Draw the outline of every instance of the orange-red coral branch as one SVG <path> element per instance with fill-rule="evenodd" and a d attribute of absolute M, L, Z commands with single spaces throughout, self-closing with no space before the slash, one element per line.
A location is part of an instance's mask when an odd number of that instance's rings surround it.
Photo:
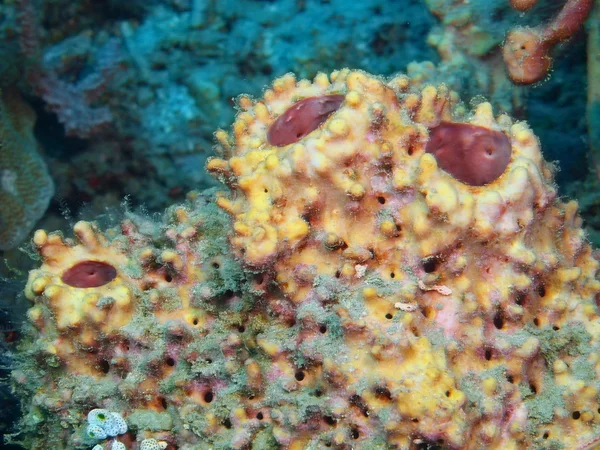
<path fill-rule="evenodd" d="M 503 49 L 503 55 L 510 78 L 515 84 L 531 84 L 544 78 L 548 72 L 552 63 L 551 51 L 557 43 L 568 39 L 583 25 L 589 14 L 593 4 L 593 0 L 568 0 L 557 16 L 547 25 L 533 28 L 525 27 L 519 27 L 512 30 L 507 34 Z M 524 11 L 530 8 L 535 2 L 511 0 L 511 6 L 520 11 Z"/>
<path fill-rule="evenodd" d="M 510 0 L 510 3 L 513 9 L 522 12 L 526 11 L 530 9 L 537 4 L 537 0 Z"/>

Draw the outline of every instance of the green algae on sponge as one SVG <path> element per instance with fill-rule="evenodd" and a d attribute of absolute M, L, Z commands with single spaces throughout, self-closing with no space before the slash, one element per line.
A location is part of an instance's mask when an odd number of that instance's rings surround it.
<path fill-rule="evenodd" d="M 21 98 L 15 89 L 0 91 L 0 250 L 7 250 L 15 247 L 23 241 L 46 210 L 54 191 L 54 186 L 46 165 L 38 151 L 38 145 L 33 133 L 36 116 L 34 112 Z"/>

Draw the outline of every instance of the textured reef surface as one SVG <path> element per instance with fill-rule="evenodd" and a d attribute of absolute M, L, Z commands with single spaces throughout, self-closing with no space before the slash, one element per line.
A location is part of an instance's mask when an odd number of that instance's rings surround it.
<path fill-rule="evenodd" d="M 530 10 L 506 0 L 421 0 L 398 2 L 373 0 L 145 0 L 91 2 L 87 0 L 11 0 L 0 3 L 0 88 L 3 92 L 0 104 L 0 145 L 10 151 L 0 162 L 3 178 L 0 207 L 0 251 L 13 265 L 27 271 L 27 264 L 18 264 L 15 248 L 28 241 L 37 221 L 42 218 L 40 226 L 53 229 L 68 226 L 63 216 L 92 219 L 118 208 L 125 195 L 134 206 L 142 205 L 152 212 L 161 211 L 191 190 L 214 186 L 214 179 L 203 170 L 207 158 L 212 155 L 213 131 L 233 121 L 233 100 L 241 91 L 258 98 L 270 80 L 289 72 L 312 80 L 318 71 L 329 72 L 343 66 L 388 76 L 404 71 L 421 84 L 445 84 L 468 100 L 481 94 L 493 105 L 494 111 L 527 120 L 543 143 L 545 159 L 561 163 L 555 179 L 564 193 L 565 184 L 584 179 L 590 170 L 586 156 L 595 162 L 600 153 L 596 128 L 600 82 L 593 65 L 600 43 L 593 25 L 600 20 L 589 20 L 589 46 L 582 28 L 592 0 L 528 1 Z M 597 229 L 597 182 L 593 176 L 572 190 L 581 203 L 588 226 Z M 530 86 L 516 85 L 507 68 L 526 70 L 537 65 L 544 69 L 531 79 L 544 79 Z M 12 107 L 20 97 L 36 114 Z M 13 131 L 31 131 L 25 140 L 17 143 Z M 586 129 L 586 83 L 590 80 L 587 96 L 590 134 Z M 1 276 L 12 271 L 0 264 Z M 600 243 L 600 232 L 590 236 Z"/>
<path fill-rule="evenodd" d="M 28 448 L 165 449 L 586 449 L 600 439 L 600 320 L 596 301 L 600 288 L 596 275 L 599 266 L 585 237 L 575 202 L 558 199 L 553 166 L 542 158 L 539 141 L 527 124 L 493 112 L 491 105 L 483 100 L 467 108 L 447 85 L 423 86 L 404 74 L 387 79 L 359 71 L 341 70 L 298 81 L 291 73 L 276 79 L 259 100 L 241 95 L 231 132 L 217 131 L 217 155 L 206 166 L 227 188 L 190 193 L 184 203 L 168 208 L 159 220 L 127 212 L 120 226 L 104 230 L 90 222 L 77 222 L 73 239 L 39 229 L 32 239 L 42 262 L 29 276 L 25 294 L 32 304 L 12 379 L 23 403 L 24 415 L 12 440 Z"/>

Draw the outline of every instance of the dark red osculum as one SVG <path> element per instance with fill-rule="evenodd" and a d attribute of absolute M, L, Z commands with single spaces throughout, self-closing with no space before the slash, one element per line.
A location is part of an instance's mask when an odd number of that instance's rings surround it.
<path fill-rule="evenodd" d="M 108 283 L 118 276 L 115 268 L 109 264 L 98 261 L 82 261 L 69 268 L 62 276 L 62 281 L 69 286 L 80 288 L 89 288 L 102 286 Z"/>
<path fill-rule="evenodd" d="M 290 107 L 280 116 L 275 121 L 269 128 L 267 136 L 268 141 L 271 145 L 278 146 L 284 146 L 297 142 L 316 129 L 335 111 L 340 107 L 344 100 L 345 95 L 326 95 L 318 97 L 311 97 L 301 100 Z"/>
<path fill-rule="evenodd" d="M 431 153 L 435 158 L 439 167 L 463 183 L 473 186 L 481 186 L 492 182 L 502 175 L 506 169 L 510 160 L 512 150 L 510 141 L 504 133 L 475 125 L 460 123 L 442 122 L 437 126 L 431 129 L 429 133 L 429 140 L 426 146 L 426 152 Z"/>

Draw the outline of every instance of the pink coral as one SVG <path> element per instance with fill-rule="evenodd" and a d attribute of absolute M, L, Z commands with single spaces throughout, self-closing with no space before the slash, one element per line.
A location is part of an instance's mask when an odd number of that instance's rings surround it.
<path fill-rule="evenodd" d="M 593 0 L 568 0 L 558 15 L 547 25 L 534 28 L 522 27 L 515 28 L 508 33 L 503 49 L 503 55 L 509 76 L 514 83 L 521 84 L 530 84 L 542 80 L 547 74 L 552 62 L 550 52 L 557 43 L 569 39 L 585 22 L 591 10 L 593 4 Z M 512 1 L 513 7 L 520 10 L 514 3 L 521 3 Z"/>

